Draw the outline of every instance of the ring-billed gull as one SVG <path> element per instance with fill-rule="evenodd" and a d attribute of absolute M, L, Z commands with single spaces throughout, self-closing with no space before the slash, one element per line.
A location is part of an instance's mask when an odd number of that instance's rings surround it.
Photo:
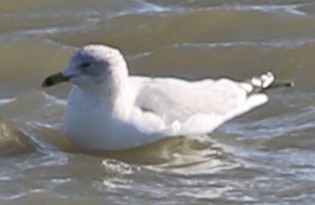
<path fill-rule="evenodd" d="M 182 79 L 168 78 L 154 78 L 139 76 L 129 76 L 126 61 L 118 49 L 103 45 L 88 45 L 75 52 L 66 68 L 59 73 L 48 77 L 43 83 L 43 87 L 48 87 L 64 81 L 75 83 L 67 100 L 65 116 L 65 128 L 72 142 L 79 147 L 88 150 L 119 150 L 131 148 L 148 144 L 166 137 L 175 136 L 208 134 L 213 131 L 225 122 L 258 106 L 265 104 L 268 100 L 267 95 L 261 92 L 271 86 L 276 78 L 269 72 L 242 82 L 238 82 L 225 78 L 216 80 L 208 79 L 197 81 L 187 81 Z"/>

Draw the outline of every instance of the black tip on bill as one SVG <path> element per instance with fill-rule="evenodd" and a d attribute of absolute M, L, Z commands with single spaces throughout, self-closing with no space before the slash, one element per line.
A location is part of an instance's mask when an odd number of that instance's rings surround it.
<path fill-rule="evenodd" d="M 43 82 L 41 86 L 44 87 L 50 87 L 55 85 L 59 83 L 65 82 L 70 80 L 71 76 L 69 77 L 65 76 L 61 73 L 57 73 L 57 74 L 52 75 L 46 78 Z"/>
<path fill-rule="evenodd" d="M 47 77 L 43 82 L 41 86 L 42 87 L 49 87 L 54 85 L 55 84 L 53 78 L 51 77 Z"/>

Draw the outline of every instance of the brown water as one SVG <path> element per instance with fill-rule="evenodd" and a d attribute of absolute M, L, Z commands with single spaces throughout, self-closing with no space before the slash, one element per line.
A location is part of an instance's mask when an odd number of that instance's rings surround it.
<path fill-rule="evenodd" d="M 313 0 L 142 0 L 26 0 L 22 1 L 2 0 L 0 4 L 0 71 L 0 204 L 144 204 L 313 204 L 315 199 L 315 110 L 314 106 L 315 44 L 315 4 Z M 91 43 L 101 43 L 114 45 L 121 48 L 127 57 L 132 74 L 146 74 L 154 76 L 172 76 L 194 79 L 225 76 L 242 79 L 270 69 L 281 79 L 295 80 L 296 87 L 292 89 L 280 89 L 269 92 L 272 101 L 267 105 L 228 123 L 211 135 L 164 140 L 144 148 L 117 152 L 95 153 L 83 153 L 72 147 L 62 129 L 64 100 L 71 86 L 65 84 L 45 91 L 39 88 L 44 77 L 63 68 L 74 47 Z"/>

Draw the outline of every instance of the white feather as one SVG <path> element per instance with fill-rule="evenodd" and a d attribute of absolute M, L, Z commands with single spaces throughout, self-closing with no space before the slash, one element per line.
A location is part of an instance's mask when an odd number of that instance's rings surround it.
<path fill-rule="evenodd" d="M 227 79 L 212 80 L 208 79 L 193 82 L 174 78 L 154 78 L 135 76 L 128 76 L 127 68 L 123 58 L 119 52 L 111 52 L 109 60 L 106 57 L 111 48 L 103 46 L 89 46 L 90 54 L 97 53 L 98 58 L 104 54 L 104 60 L 108 60 L 113 78 L 109 82 L 106 76 L 107 81 L 95 86 L 88 85 L 86 77 L 83 84 L 79 82 L 81 78 L 72 81 L 79 85 L 74 87 L 68 98 L 65 118 L 67 131 L 75 144 L 84 149 L 101 150 L 121 150 L 144 145 L 170 136 L 205 134 L 212 132 L 225 122 L 250 110 L 267 102 L 268 98 L 265 94 L 257 93 L 248 94 L 259 84 L 267 85 L 263 82 L 258 82 L 259 78 L 255 78 L 254 83 L 238 82 Z M 75 63 L 72 61 L 64 73 L 73 73 Z M 272 76 L 267 79 L 269 84 L 274 80 Z M 91 80 L 91 84 L 96 83 Z"/>

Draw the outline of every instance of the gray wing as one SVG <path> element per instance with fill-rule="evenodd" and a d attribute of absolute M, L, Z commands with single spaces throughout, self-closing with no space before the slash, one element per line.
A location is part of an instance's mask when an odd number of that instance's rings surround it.
<path fill-rule="evenodd" d="M 171 123 L 175 121 L 183 123 L 195 116 L 199 114 L 217 116 L 223 122 L 247 111 L 264 103 L 268 100 L 266 94 L 257 94 L 261 89 L 266 88 L 274 81 L 274 76 L 270 73 L 269 73 L 253 78 L 247 82 L 237 82 L 227 79 L 212 80 L 208 79 L 200 81 L 191 82 L 179 79 L 165 78 L 160 78 L 152 79 L 146 78 L 140 79 L 134 78 L 134 80 L 142 80 L 136 101 L 136 105 L 145 111 L 149 111 L 159 116 L 167 123 Z"/>

